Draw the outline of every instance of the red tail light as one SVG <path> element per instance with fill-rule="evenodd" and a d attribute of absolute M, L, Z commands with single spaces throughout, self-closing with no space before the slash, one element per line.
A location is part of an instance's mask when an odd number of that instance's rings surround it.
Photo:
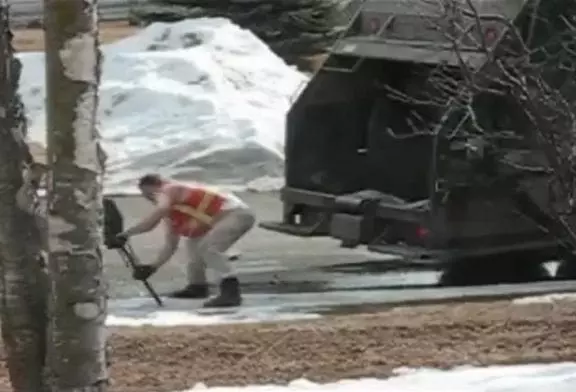
<path fill-rule="evenodd" d="M 369 19 L 368 24 L 369 33 L 373 35 L 377 34 L 381 27 L 381 22 L 380 18 L 374 17 Z"/>
<path fill-rule="evenodd" d="M 498 36 L 498 31 L 496 28 L 492 27 L 488 27 L 484 29 L 484 38 L 487 45 L 491 45 L 492 44 L 497 40 Z"/>
<path fill-rule="evenodd" d="M 416 230 L 416 235 L 419 239 L 423 239 L 428 237 L 430 233 L 430 232 L 427 228 L 420 226 L 418 226 Z"/>

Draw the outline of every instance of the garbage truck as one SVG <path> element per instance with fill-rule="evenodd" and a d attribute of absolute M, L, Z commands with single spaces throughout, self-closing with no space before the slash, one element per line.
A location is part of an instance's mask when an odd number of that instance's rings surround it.
<path fill-rule="evenodd" d="M 560 18 L 576 16 L 574 1 L 556 0 L 364 0 L 357 9 L 346 31 L 334 45 L 328 57 L 291 106 L 286 119 L 285 154 L 285 185 L 280 194 L 284 209 L 278 221 L 260 223 L 265 229 L 301 237 L 330 237 L 339 240 L 343 247 L 365 246 L 368 250 L 401 258 L 407 265 L 421 265 L 443 270 L 441 283 L 447 285 L 466 285 L 528 282 L 551 279 L 576 279 L 576 261 L 562 231 L 558 231 L 552 213 L 549 186 L 551 169 L 545 156 L 533 139 L 530 124 L 515 98 L 502 87 L 494 76 L 494 55 L 509 60 L 521 54 L 512 47 L 519 34 L 530 50 L 549 41 L 551 35 L 562 33 Z M 484 88 L 466 90 L 472 93 L 467 105 L 462 104 L 462 87 L 470 83 L 471 74 Z M 552 276 L 542 264 L 551 260 L 561 261 L 556 274 Z M 453 33 L 455 22 L 468 28 Z"/>

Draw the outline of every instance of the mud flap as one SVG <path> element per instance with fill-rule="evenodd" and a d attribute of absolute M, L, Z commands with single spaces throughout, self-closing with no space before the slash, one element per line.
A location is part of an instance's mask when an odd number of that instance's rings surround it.
<path fill-rule="evenodd" d="M 573 248 L 568 242 L 562 239 L 566 237 L 566 230 L 552 217 L 544 211 L 541 208 L 526 192 L 516 189 L 511 195 L 517 209 L 519 213 L 531 219 L 544 233 L 552 236 L 560 240 L 561 247 L 567 251 Z"/>

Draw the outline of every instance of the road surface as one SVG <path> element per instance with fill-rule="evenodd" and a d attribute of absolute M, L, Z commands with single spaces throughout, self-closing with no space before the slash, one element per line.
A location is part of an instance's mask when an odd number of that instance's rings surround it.
<path fill-rule="evenodd" d="M 283 286 L 278 284 L 286 281 L 317 282 L 335 273 L 323 270 L 327 267 L 341 264 L 373 262 L 365 268 L 373 267 L 374 262 L 391 260 L 384 255 L 373 254 L 362 250 L 341 249 L 337 241 L 329 239 L 307 238 L 299 238 L 272 232 L 260 228 L 256 228 L 237 244 L 234 250 L 241 251 L 241 257 L 235 264 L 243 282 L 254 285 L 271 283 L 271 286 Z M 123 296 L 132 296 L 138 293 L 140 289 L 130 278 L 125 266 L 115 251 L 105 251 L 105 267 L 111 283 L 111 293 L 112 297 Z M 174 258 L 164 267 L 157 274 L 151 281 L 161 291 L 177 288 L 185 283 L 186 259 L 185 247 L 181 246 Z M 281 215 L 281 204 L 274 194 L 245 193 L 240 195 L 255 211 L 260 221 L 279 219 Z M 151 261 L 162 245 L 163 232 L 161 227 L 152 232 L 131 238 L 131 243 L 144 263 Z M 140 197 L 120 197 L 115 199 L 126 220 L 128 226 L 151 210 L 151 205 Z M 338 273 L 339 276 L 360 276 L 364 273 Z M 427 273 L 429 282 L 434 280 L 436 274 Z M 365 280 L 370 280 L 371 276 L 365 276 Z"/>
<path fill-rule="evenodd" d="M 514 297 L 540 293 L 576 291 L 576 282 L 543 282 L 530 284 L 447 288 L 430 287 L 437 283 L 439 273 L 434 271 L 390 272 L 387 268 L 395 261 L 390 257 L 365 251 L 340 248 L 338 242 L 330 239 L 306 238 L 293 237 L 256 228 L 234 248 L 241 252 L 241 258 L 235 263 L 245 294 L 245 303 L 242 309 L 220 311 L 228 314 L 233 313 L 236 320 L 243 318 L 265 318 L 274 313 L 294 314 L 313 313 L 342 310 L 348 312 L 366 309 L 371 306 L 378 306 L 402 303 L 417 303 L 488 299 L 500 297 Z M 156 308 L 139 282 L 132 280 L 129 272 L 115 251 L 105 251 L 105 268 L 110 286 L 112 313 L 129 313 L 135 317 L 148 314 Z M 184 249 L 180 249 L 173 259 L 150 280 L 161 294 L 185 285 L 185 268 L 186 256 Z M 281 204 L 274 194 L 246 193 L 239 195 L 252 206 L 261 221 L 277 219 L 281 216 Z M 161 228 L 150 233 L 132 238 L 131 242 L 144 263 L 151 261 L 162 245 L 163 234 Z M 115 199 L 125 217 L 127 224 L 131 224 L 148 212 L 152 206 L 140 197 L 120 197 Z M 197 309 L 202 301 L 178 300 L 168 300 L 168 310 L 178 312 Z"/>

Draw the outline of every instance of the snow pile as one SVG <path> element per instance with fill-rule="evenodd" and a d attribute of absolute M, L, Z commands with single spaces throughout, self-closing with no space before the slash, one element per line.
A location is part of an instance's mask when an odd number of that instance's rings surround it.
<path fill-rule="evenodd" d="M 106 186 L 108 192 L 123 192 L 134 187 L 134 180 L 144 172 L 155 171 L 183 180 L 189 179 L 216 185 L 242 188 L 252 181 L 259 188 L 277 188 L 283 175 L 284 118 L 291 101 L 307 82 L 307 77 L 287 65 L 250 32 L 242 29 L 225 19 L 210 19 L 204 18 L 173 23 L 154 23 L 134 36 L 103 47 L 104 59 L 99 118 L 104 147 L 109 156 Z M 21 91 L 30 123 L 30 140 L 43 143 L 45 139 L 45 110 L 44 53 L 24 53 L 19 56 L 23 63 Z"/>
<path fill-rule="evenodd" d="M 369 379 L 347 380 L 326 384 L 318 384 L 302 379 L 294 381 L 285 386 L 275 385 L 232 387 L 207 387 L 203 384 L 198 384 L 187 392 L 205 391 L 214 392 L 355 392 L 363 391 L 368 392 L 551 392 L 573 392 L 576 384 L 576 363 L 559 363 L 555 364 L 502 366 L 492 366 L 483 368 L 463 367 L 447 371 L 431 369 L 399 369 L 400 376 L 384 379 Z"/>

